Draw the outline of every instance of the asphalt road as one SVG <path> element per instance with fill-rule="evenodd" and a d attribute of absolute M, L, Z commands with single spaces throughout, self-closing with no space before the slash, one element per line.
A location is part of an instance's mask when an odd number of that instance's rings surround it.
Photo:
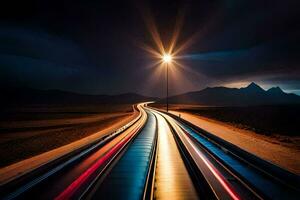
<path fill-rule="evenodd" d="M 137 106 L 140 112 L 140 117 L 119 130 L 104 138 L 52 163 L 46 164 L 43 168 L 30 173 L 1 187 L 1 199 L 121 199 L 288 199 L 296 199 L 299 195 L 299 176 L 289 173 L 231 145 L 218 138 L 214 138 L 210 134 L 197 129 L 191 124 L 162 111 L 149 108 L 142 103 Z"/>

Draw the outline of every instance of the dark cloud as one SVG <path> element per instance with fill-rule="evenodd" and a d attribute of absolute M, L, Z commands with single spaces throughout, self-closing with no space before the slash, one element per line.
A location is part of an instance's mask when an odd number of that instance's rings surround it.
<path fill-rule="evenodd" d="M 162 75 L 159 82 L 152 83 L 148 80 L 154 70 L 146 67 L 152 62 L 147 54 L 139 47 L 140 43 L 151 44 L 151 37 L 147 30 L 143 16 L 145 11 L 149 10 L 156 23 L 164 42 L 168 41 L 172 32 L 178 14 L 184 14 L 184 23 L 179 41 L 182 42 L 195 34 L 196 36 L 191 46 L 183 52 L 184 56 L 182 62 L 188 64 L 192 71 L 201 75 L 201 79 L 188 71 L 184 80 L 191 82 L 176 86 L 176 93 L 191 90 L 199 89 L 212 84 L 218 84 L 256 80 L 266 85 L 276 84 L 281 85 L 287 90 L 300 90 L 299 77 L 299 59 L 300 53 L 299 46 L 300 30 L 299 5 L 298 1 L 289 0 L 267 1 L 252 0 L 236 1 L 232 0 L 144 1 L 82 1 L 60 0 L 32 1 L 16 1 L 12 0 L 1 6 L 0 11 L 0 72 L 1 84 L 14 86 L 27 85 L 32 87 L 64 89 L 88 93 L 118 93 L 130 91 L 159 96 L 164 93 L 161 89 Z"/>
<path fill-rule="evenodd" d="M 291 37 L 287 38 L 282 38 L 278 41 L 270 41 L 267 43 L 249 48 L 229 50 L 205 52 L 196 54 L 189 54 L 182 56 L 182 60 L 188 60 L 196 68 L 200 71 L 210 76 L 214 77 L 227 78 L 234 77 L 260 75 L 266 75 L 289 72 L 295 71 L 299 69 L 298 64 L 300 61 L 298 45 L 300 39 Z"/>
<path fill-rule="evenodd" d="M 79 46 L 70 40 L 51 35 L 45 32 L 41 31 L 35 31 L 26 29 L 22 29 L 15 27 L 6 27 L 2 26 L 0 29 L 0 41 L 1 45 L 0 50 L 0 54 L 13 55 L 26 57 L 30 57 L 34 59 L 45 60 L 55 62 L 62 64 L 84 65 L 89 63 L 88 62 Z"/>

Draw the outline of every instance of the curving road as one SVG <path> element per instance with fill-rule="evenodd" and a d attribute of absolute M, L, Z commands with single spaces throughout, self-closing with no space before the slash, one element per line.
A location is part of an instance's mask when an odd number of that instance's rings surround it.
<path fill-rule="evenodd" d="M 5 185 L 1 186 L 1 199 L 296 199 L 299 195 L 299 177 L 258 158 L 210 134 L 198 129 L 190 123 L 168 113 L 148 107 L 144 102 L 136 106 L 140 113 L 138 118 L 121 128 L 87 146 L 58 159 Z"/>

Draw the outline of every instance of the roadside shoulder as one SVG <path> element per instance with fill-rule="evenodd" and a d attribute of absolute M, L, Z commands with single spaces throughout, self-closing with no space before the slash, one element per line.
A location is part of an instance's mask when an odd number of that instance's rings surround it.
<path fill-rule="evenodd" d="M 182 118 L 207 131 L 237 146 L 249 152 L 269 161 L 297 174 L 300 174 L 300 157 L 298 156 L 300 153 L 300 149 L 288 147 L 283 145 L 279 141 L 278 143 L 272 142 L 266 136 L 260 135 L 254 132 L 242 129 L 220 122 L 202 117 L 197 115 L 184 112 L 172 111 L 170 112 L 178 116 L 180 114 L 181 118 Z"/>
<path fill-rule="evenodd" d="M 132 115 L 125 118 L 125 119 L 121 120 L 117 123 L 113 124 L 113 125 L 93 134 L 81 139 L 63 146 L 57 148 L 21 161 L 2 168 L 0 170 L 0 185 L 5 183 L 31 171 L 54 160 L 71 152 L 75 150 L 90 144 L 101 137 L 114 131 L 123 126 L 137 117 L 139 113 L 137 110 Z"/>

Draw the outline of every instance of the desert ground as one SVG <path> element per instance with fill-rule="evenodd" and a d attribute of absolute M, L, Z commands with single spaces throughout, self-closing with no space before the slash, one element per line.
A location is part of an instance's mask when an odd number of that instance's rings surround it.
<path fill-rule="evenodd" d="M 250 107 L 210 107 L 195 105 L 184 105 L 174 104 L 169 106 L 170 112 L 178 116 L 178 115 L 203 129 L 236 145 L 245 150 L 297 174 L 300 174 L 300 159 L 298 155 L 300 154 L 300 131 L 297 125 L 299 124 L 299 120 L 296 116 L 300 106 L 291 106 L 287 107 L 283 106 L 256 106 L 252 108 Z M 161 109 L 165 109 L 165 105 L 161 104 L 152 104 L 151 106 L 156 107 Z"/>
<path fill-rule="evenodd" d="M 114 124 L 131 116 L 133 112 L 132 104 L 118 104 L 114 105 L 106 104 L 104 105 L 66 106 L 53 105 L 49 106 L 40 105 L 22 106 L 24 107 L 3 108 L 0 117 L 0 168 L 28 158 L 51 150 L 70 143 L 90 135 L 113 125 Z"/>

